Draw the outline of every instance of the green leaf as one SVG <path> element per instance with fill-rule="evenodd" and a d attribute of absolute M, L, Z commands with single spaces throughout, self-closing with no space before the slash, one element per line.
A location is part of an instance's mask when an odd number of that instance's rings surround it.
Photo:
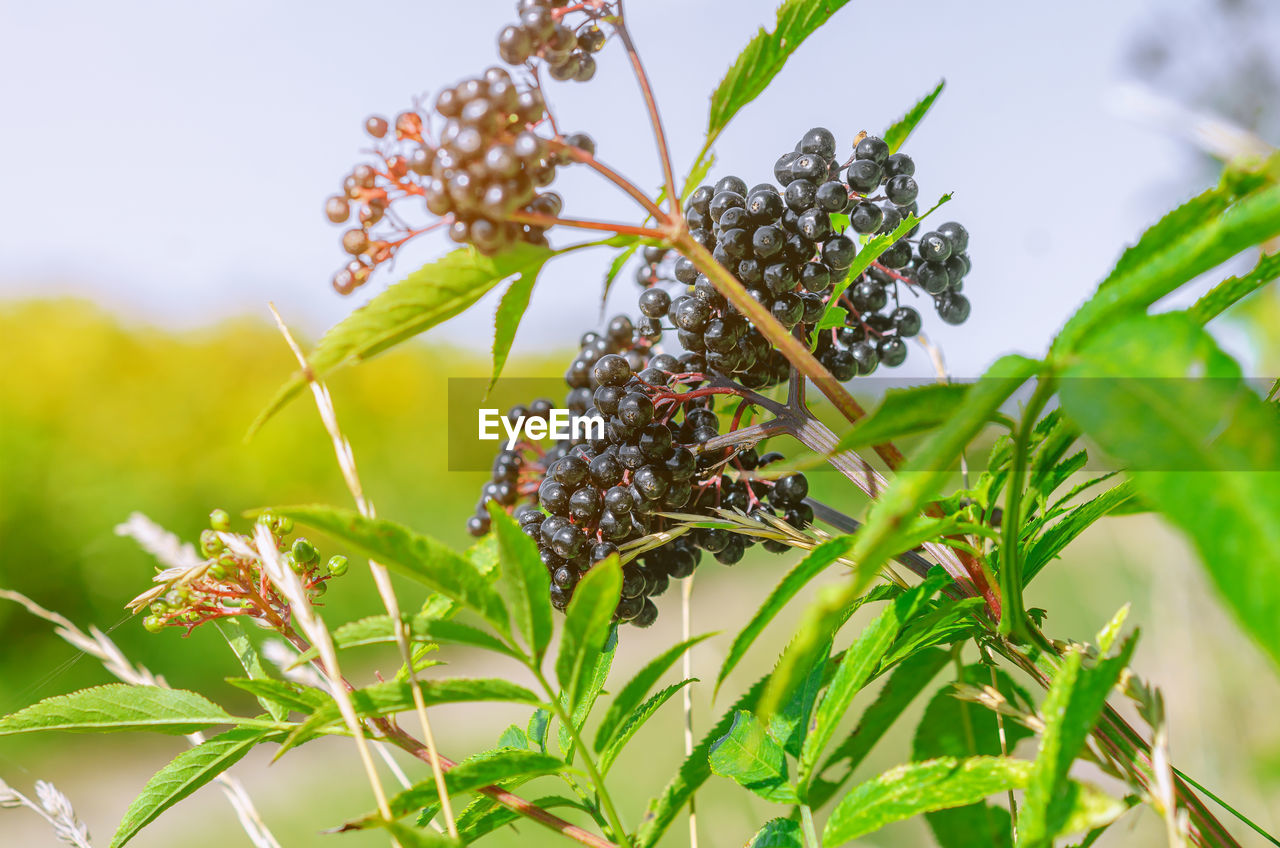
<path fill-rule="evenodd" d="M 533 743 L 537 744 L 538 748 L 545 753 L 547 749 L 547 740 L 551 716 L 550 711 L 540 706 L 531 714 L 527 729 L 527 737 Z"/>
<path fill-rule="evenodd" d="M 0 719 L 0 736 L 51 730 L 86 732 L 150 731 L 172 734 L 187 734 L 213 725 L 234 724 L 270 725 L 270 723 L 231 716 L 220 707 L 197 693 L 184 690 L 122 684 L 107 684 L 49 698 Z"/>
<path fill-rule="evenodd" d="M 471 247 L 457 249 L 411 274 L 406 279 L 389 287 L 326 332 L 308 358 L 308 367 L 316 379 L 322 379 L 338 367 L 369 358 L 421 333 L 465 310 L 502 281 L 512 277 L 533 279 L 555 252 L 544 246 L 519 243 L 495 257 L 485 257 Z M 253 433 L 307 385 L 307 376 L 300 371 L 289 379 L 251 426 L 249 434 Z"/>
<path fill-rule="evenodd" d="M 539 704 L 540 700 L 536 695 L 523 687 L 503 679 L 441 679 L 419 681 L 417 685 L 421 691 L 425 706 L 449 703 L 491 701 Z M 384 681 L 351 692 L 350 696 L 357 714 L 362 717 L 382 716 L 415 709 L 415 702 L 410 683 L 400 681 Z M 282 747 L 281 753 L 311 738 L 327 728 L 340 724 L 343 720 L 338 704 L 331 699 L 325 706 L 317 710 L 292 732 Z"/>
<path fill-rule="evenodd" d="M 937 691 L 918 724 L 913 743 L 913 760 L 927 760 L 945 756 L 962 757 L 982 755 L 997 756 L 1012 752 L 1018 741 L 1033 734 L 1022 725 L 1008 718 L 1003 721 L 1006 750 L 1002 751 L 999 722 L 995 713 L 981 705 L 957 698 L 951 684 Z M 925 814 L 940 848 L 966 848 L 973 845 L 1011 846 L 1011 820 L 1006 810 L 983 803 Z M 958 682 L 974 686 L 990 686 L 993 682 L 993 670 L 996 689 L 1015 706 L 1026 709 L 1030 700 L 1007 674 L 980 663 L 962 667 Z"/>
<path fill-rule="evenodd" d="M 498 746 L 501 748 L 513 748 L 525 750 L 529 750 L 529 741 L 524 731 L 516 725 L 510 725 L 499 739 Z"/>
<path fill-rule="evenodd" d="M 480 797 L 460 814 L 457 821 L 460 836 L 466 844 L 471 844 L 480 838 L 508 824 L 522 820 L 522 815 L 500 806 L 487 797 Z M 560 796 L 543 796 L 531 802 L 537 808 L 547 810 L 565 807 L 573 808 L 588 813 L 592 812 L 581 801 Z"/>
<path fill-rule="evenodd" d="M 677 644 L 648 663 L 618 691 L 600 723 L 594 740 L 593 749 L 598 752 L 604 749 L 612 740 L 619 729 L 635 712 L 650 690 L 686 651 L 714 634 L 703 634 Z"/>
<path fill-rule="evenodd" d="M 1243 626 L 1276 663 L 1280 663 L 1280 541 L 1280 431 L 1276 412 L 1242 381 L 1238 365 L 1219 349 L 1209 334 L 1186 315 L 1174 313 L 1119 322 L 1095 333 L 1064 370 L 1060 397 L 1066 414 L 1109 454 L 1130 466 L 1133 485 L 1139 497 L 1191 537 L 1216 587 Z"/>
<path fill-rule="evenodd" d="M 917 615 L 923 605 L 946 581 L 945 575 L 937 575 L 904 593 L 885 608 L 860 634 L 846 652 L 825 693 L 817 705 L 812 727 L 806 738 L 800 755 L 797 776 L 801 797 L 807 799 L 807 792 L 822 754 L 841 723 L 855 696 L 872 677 L 902 627 Z"/>
<path fill-rule="evenodd" d="M 235 654 L 239 662 L 251 679 L 266 680 L 272 679 L 265 669 L 261 657 L 238 620 L 230 617 L 215 620 L 215 625 Z M 287 710 L 274 700 L 257 696 L 260 703 L 275 720 L 282 721 L 287 718 Z"/>
<path fill-rule="evenodd" d="M 498 749 L 473 756 L 457 764 L 444 772 L 445 787 L 450 796 L 478 789 L 517 777 L 527 778 L 558 773 L 567 766 L 561 759 L 543 753 L 514 749 Z M 391 797 L 388 802 L 392 815 L 398 819 L 439 801 L 437 786 L 432 776 Z M 340 830 L 362 829 L 379 826 L 382 821 L 380 814 L 375 811 L 345 824 Z"/>
<path fill-rule="evenodd" d="M 1050 848 L 1055 837 L 1074 829 L 1069 823 L 1079 798 L 1077 793 L 1069 791 L 1067 773 L 1097 721 L 1109 694 L 1129 661 L 1135 646 L 1135 638 L 1129 637 L 1115 657 L 1099 659 L 1091 668 L 1085 668 L 1083 652 L 1073 650 L 1067 654 L 1053 680 L 1041 708 L 1044 723 L 1041 744 L 1019 813 L 1017 827 L 1019 848 Z"/>
<path fill-rule="evenodd" d="M 960 408 L 968 392 L 968 385 L 934 383 L 907 389 L 890 389 L 877 409 L 859 421 L 843 436 L 831 454 L 883 443 L 936 428 L 944 423 Z"/>
<path fill-rule="evenodd" d="M 898 545 L 904 524 L 938 493 L 948 476 L 950 467 L 991 416 L 1039 367 L 1041 363 L 1011 354 L 995 362 L 980 380 L 971 386 L 964 402 L 950 418 L 912 453 L 905 466 L 906 473 L 899 475 L 879 499 L 872 504 L 866 523 L 856 535 L 850 558 L 858 564 L 850 580 L 821 594 L 817 602 L 806 610 L 796 637 L 788 647 L 775 674 L 776 684 L 772 684 L 761 705 L 761 712 L 773 711 L 784 692 L 788 681 L 798 678 L 819 643 L 831 632 L 831 624 L 863 591 L 886 561 L 902 550 Z"/>
<path fill-rule="evenodd" d="M 792 819 L 776 818 L 767 822 L 747 843 L 746 848 L 804 848 L 802 833 L 799 824 Z"/>
<path fill-rule="evenodd" d="M 588 653 L 582 677 L 587 682 L 585 691 L 580 692 L 575 703 L 570 703 L 564 692 L 561 693 L 562 701 L 569 713 L 573 727 L 581 731 L 607 681 L 618 644 L 618 623 L 613 623 L 609 626 L 604 645 L 601 650 Z M 575 750 L 572 735 L 562 723 L 559 729 L 560 746 L 569 762 L 573 761 Z M 584 740 L 586 734 L 579 734 Z"/>
<path fill-rule="evenodd" d="M 382 821 L 379 826 L 388 831 L 399 844 L 401 848 L 462 848 L 463 844 L 460 840 L 455 839 L 430 829 L 419 829 L 397 821 Z"/>
<path fill-rule="evenodd" d="M 854 730 L 828 758 L 818 774 L 824 774 L 837 765 L 843 766 L 843 774 L 836 781 L 830 782 L 814 776 L 808 793 L 811 806 L 820 808 L 853 773 L 876 744 L 916 697 L 949 660 L 949 652 L 937 649 L 926 649 L 907 658 L 893 671 L 873 702 L 864 710 Z"/>
<path fill-rule="evenodd" d="M 352 510 L 319 505 L 274 508 L 275 512 L 347 542 L 394 571 L 415 580 L 479 613 L 503 633 L 509 632 L 509 620 L 501 598 L 485 578 L 466 560 L 441 543 L 388 520 L 367 518 Z"/>
<path fill-rule="evenodd" d="M 630 713 L 623 724 L 612 737 L 601 753 L 598 763 L 598 767 L 602 774 L 606 773 L 638 730 L 674 695 L 686 686 L 697 681 L 697 678 L 689 678 L 678 683 L 665 687 Z"/>
<path fill-rule="evenodd" d="M 149 780 L 138 797 L 130 804 L 110 844 L 111 848 L 120 848 L 162 813 L 211 781 L 241 759 L 255 746 L 266 740 L 271 734 L 266 731 L 241 728 L 236 728 L 214 737 L 179 754 Z"/>
<path fill-rule="evenodd" d="M 782 803 L 793 803 L 797 800 L 795 789 L 788 781 L 785 751 L 769 734 L 764 724 L 751 713 L 744 710 L 736 713 L 728 732 L 710 747 L 708 762 L 713 773 L 729 778 L 766 800 Z"/>
<path fill-rule="evenodd" d="M 758 96 L 781 70 L 789 56 L 839 9 L 849 0 L 785 0 L 778 9 L 776 25 L 772 33 L 761 28 L 740 54 L 712 95 L 705 148 L 709 149 L 714 140 L 741 108 Z"/>
<path fill-rule="evenodd" d="M 1024 583 L 1028 583 L 1071 542 L 1097 521 L 1134 499 L 1134 488 L 1131 482 L 1125 482 L 1100 494 L 1089 501 L 1074 508 L 1064 517 L 1037 537 L 1031 544 L 1024 563 Z"/>
<path fill-rule="evenodd" d="M 283 720 L 287 718 L 289 711 L 296 711 L 306 716 L 330 702 L 330 695 L 315 688 L 306 687 L 290 682 L 264 678 L 227 678 L 227 683 L 252 694 L 262 703 L 271 703 L 283 713 L 277 720 Z"/>
<path fill-rule="evenodd" d="M 1025 786 L 1031 772 L 1032 763 L 1000 757 L 976 757 L 964 759 L 945 757 L 929 761 L 902 765 L 856 787 L 842 799 L 827 822 L 822 839 L 823 845 L 831 848 L 873 832 L 888 824 L 924 813 L 977 803 L 989 796 Z"/>
<path fill-rule="evenodd" d="M 925 116 L 945 86 L 945 80 L 940 80 L 936 87 L 927 95 L 917 102 L 905 115 L 886 130 L 883 137 L 889 147 L 891 153 L 898 151 L 914 129 Z"/>
<path fill-rule="evenodd" d="M 566 705 L 572 714 L 577 704 L 583 701 L 591 683 L 591 669 L 596 655 L 603 649 L 610 630 L 611 619 L 619 601 L 622 577 L 618 557 L 614 555 L 592 567 L 578 584 L 567 609 L 556 667 L 557 676 Z"/>
<path fill-rule="evenodd" d="M 520 655 L 505 643 L 490 634 L 460 622 L 440 617 L 437 610 L 416 614 L 408 623 L 407 630 L 410 641 L 415 643 L 434 642 L 454 644 L 482 649 L 518 659 Z M 362 646 L 395 642 L 394 628 L 391 618 L 385 614 L 366 617 L 340 626 L 332 634 L 335 647 L 341 650 Z M 301 654 L 294 665 L 309 661 L 319 655 L 317 649 L 312 648 Z"/>
<path fill-rule="evenodd" d="M 549 598 L 550 584 L 547 568 L 540 559 L 537 546 L 520 528 L 516 521 L 495 501 L 488 505 L 493 530 L 498 539 L 500 554 L 500 572 L 499 587 L 505 592 L 508 609 L 536 664 L 540 665 L 552 635 L 552 609 Z"/>
<path fill-rule="evenodd" d="M 767 675 L 758 681 L 731 706 L 708 731 L 685 759 L 659 795 L 649 802 L 644 819 L 633 835 L 633 845 L 637 848 L 653 848 L 692 796 L 711 775 L 707 754 L 714 743 L 728 733 L 737 713 L 754 709 L 768 679 Z"/>
<path fill-rule="evenodd" d="M 521 320 L 529 305 L 536 274 L 520 274 L 511 282 L 499 303 L 494 315 L 495 331 L 492 353 L 493 366 L 488 390 L 492 390 L 503 370 Z"/>
<path fill-rule="evenodd" d="M 1280 234 L 1280 186 L 1255 177 L 1228 170 L 1220 185 L 1201 194 L 1176 209 L 1144 233 L 1137 243 L 1126 250 L 1110 275 L 1100 284 L 1095 294 L 1070 318 L 1052 345 L 1051 352 L 1061 357 L 1087 342 L 1106 323 L 1140 313 L 1166 295 L 1246 249 Z"/>
<path fill-rule="evenodd" d="M 1219 315 L 1232 305 L 1280 276 L 1280 253 L 1264 254 L 1259 259 L 1257 265 L 1249 273 L 1242 277 L 1236 276 L 1228 277 L 1199 299 L 1187 311 L 1192 320 L 1203 325 Z"/>
<path fill-rule="evenodd" d="M 609 294 L 617 277 L 624 269 L 633 256 L 641 249 L 642 245 L 638 241 L 621 250 L 614 258 L 604 278 L 601 297 L 601 309 L 603 310 Z"/>
<path fill-rule="evenodd" d="M 846 555 L 851 548 L 854 540 L 852 536 L 839 536 L 823 543 L 808 553 L 778 584 L 752 618 L 734 640 L 718 675 L 715 687 L 717 691 L 751 646 L 772 620 L 801 589 L 839 558 Z"/>

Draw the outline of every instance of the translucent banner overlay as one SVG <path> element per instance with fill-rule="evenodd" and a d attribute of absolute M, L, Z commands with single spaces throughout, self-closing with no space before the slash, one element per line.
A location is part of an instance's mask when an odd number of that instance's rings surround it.
<path fill-rule="evenodd" d="M 1239 425 L 1241 403 L 1256 409 L 1275 384 L 1275 378 L 1238 379 L 1190 378 L 1061 379 L 1057 385 L 1060 397 L 1087 428 L 1106 421 L 1101 447 L 1086 435 L 1050 463 L 1037 451 L 1031 458 L 1031 471 L 1046 470 L 1084 449 L 1089 455 L 1078 471 L 1101 472 L 1118 470 L 1280 472 L 1280 439 L 1257 439 L 1257 428 Z M 561 374 L 544 378 L 502 378 L 490 389 L 488 378 L 450 378 L 447 393 L 449 471 L 489 471 L 496 454 L 506 446 L 507 430 L 499 420 L 515 407 L 565 410 L 568 389 Z M 935 381 L 872 376 L 854 379 L 848 387 L 872 416 L 883 416 L 882 404 L 903 405 L 913 388 L 934 385 Z M 1017 419 L 1035 384 L 1029 384 L 1011 398 L 971 445 L 965 459 L 971 474 L 986 469 L 992 445 L 1009 430 L 999 419 Z M 855 427 L 840 422 L 815 390 L 808 393 L 818 416 L 840 436 Z M 815 458 L 797 441 L 785 435 L 769 439 L 768 448 L 782 451 L 788 458 Z M 918 429 L 894 441 L 910 459 L 914 448 L 929 434 Z M 738 399 L 723 395 L 716 405 L 724 434 Z M 944 422 L 951 408 L 913 404 L 913 410 Z M 1280 405 L 1267 404 L 1262 420 L 1280 430 Z M 1102 447 L 1122 447 L 1130 463 L 1121 466 Z M 873 448 L 862 445 L 857 452 L 874 461 Z M 769 396 L 785 401 L 785 391 L 779 387 Z M 770 414 L 757 409 L 755 422 L 767 420 Z M 816 463 L 808 471 L 821 472 L 826 464 Z M 967 387 L 975 382 L 959 380 L 954 384 Z M 488 440 L 480 438 L 487 421 Z M 546 448 L 554 443 L 547 438 L 539 443 Z"/>

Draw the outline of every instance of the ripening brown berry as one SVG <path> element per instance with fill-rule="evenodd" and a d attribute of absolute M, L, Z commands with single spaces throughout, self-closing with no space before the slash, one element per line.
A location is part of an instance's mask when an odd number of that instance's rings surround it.
<path fill-rule="evenodd" d="M 336 273 L 332 279 L 332 287 L 339 295 L 347 295 L 354 291 L 356 287 L 354 277 L 349 270 L 343 269 Z"/>
<path fill-rule="evenodd" d="M 409 168 L 408 164 L 404 157 L 400 156 L 392 156 L 387 161 L 387 168 L 388 172 L 393 179 L 398 180 L 402 179 L 408 172 Z"/>
<path fill-rule="evenodd" d="M 352 261 L 346 266 L 346 270 L 352 275 L 355 286 L 363 285 L 369 278 L 372 272 L 371 268 L 358 259 Z"/>
<path fill-rule="evenodd" d="M 375 184 L 376 176 L 376 172 L 374 168 L 366 164 L 360 164 L 352 172 L 352 177 L 358 187 L 365 188 L 372 188 Z"/>
<path fill-rule="evenodd" d="M 342 242 L 344 250 L 350 254 L 355 255 L 359 255 L 365 252 L 369 246 L 369 240 L 364 230 L 357 228 L 346 230 L 343 235 Z"/>
<path fill-rule="evenodd" d="M 388 130 L 388 123 L 386 119 L 379 116 L 372 116 L 366 119 L 365 126 L 366 132 L 372 137 L 380 139 L 384 137 Z"/>
<path fill-rule="evenodd" d="M 409 139 L 421 142 L 422 122 L 421 117 L 413 112 L 403 112 L 398 115 L 394 124 L 398 139 Z"/>
<path fill-rule="evenodd" d="M 330 222 L 337 224 L 347 221 L 350 215 L 350 209 L 348 201 L 343 197 L 334 195 L 326 200 L 325 212 Z"/>

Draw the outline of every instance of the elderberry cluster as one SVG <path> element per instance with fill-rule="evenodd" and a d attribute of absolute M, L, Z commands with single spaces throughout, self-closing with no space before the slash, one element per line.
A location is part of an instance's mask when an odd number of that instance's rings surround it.
<path fill-rule="evenodd" d="M 513 511 L 524 532 L 534 539 L 551 578 L 551 601 L 556 608 L 565 609 L 582 574 L 625 544 L 673 526 L 661 513 L 673 512 L 712 515 L 715 508 L 734 509 L 757 516 L 779 516 L 798 529 L 813 521 L 812 509 L 804 502 L 809 486 L 801 473 L 772 480 L 754 477 L 753 472 L 780 454 L 759 457 L 754 447 L 704 449 L 720 433 L 721 421 L 713 409 L 716 397 L 734 390 L 713 385 L 704 356 L 694 351 L 677 356 L 653 351 L 653 341 L 625 315 L 612 318 L 603 334 L 586 333 L 565 378 L 569 389 L 564 406 L 579 416 L 605 419 L 604 432 L 560 442 L 546 450 L 532 444 L 512 444 L 499 453 L 467 530 L 478 537 L 490 530 L 486 504 L 490 499 Z M 754 538 L 706 527 L 686 533 L 646 551 L 624 566 L 622 595 L 616 618 L 646 627 L 659 613 L 652 599 L 665 591 L 671 580 L 690 576 L 706 551 L 727 566 L 739 561 Z M 545 417 L 552 406 L 545 399 L 512 409 L 507 415 Z"/>
<path fill-rule="evenodd" d="M 607 37 L 597 24 L 611 13 L 611 6 L 601 0 L 571 5 L 563 0 L 518 0 L 519 22 L 499 33 L 499 52 L 504 61 L 521 68 L 513 72 L 496 66 L 439 92 L 432 108 L 404 111 L 392 123 L 377 115 L 366 120 L 365 129 L 375 143 L 376 161 L 358 165 L 344 177 L 341 193 L 329 197 L 324 210 L 334 224 L 356 223 L 342 234 L 342 247 L 351 258 L 333 277 L 332 286 L 344 295 L 365 284 L 377 267 L 392 260 L 401 246 L 417 236 L 443 226 L 454 243 L 472 245 L 486 255 L 495 255 L 521 241 L 545 245 L 545 227 L 527 218 L 555 218 L 564 206 L 560 196 L 548 190 L 559 166 L 593 158 L 595 143 L 584 133 L 561 135 L 548 118 L 537 70 L 544 63 L 553 79 L 587 81 L 596 73 L 594 54 L 604 46 Z"/>
<path fill-rule="evenodd" d="M 535 57 L 546 63 L 553 80 L 586 82 L 593 78 L 597 67 L 593 54 L 602 49 L 606 41 L 606 35 L 595 23 L 589 9 L 587 19 L 575 28 L 565 23 L 566 7 L 570 6 L 569 0 L 518 0 L 516 5 L 519 21 L 502 29 L 498 37 L 498 52 L 503 61 L 511 65 L 523 65 Z"/>

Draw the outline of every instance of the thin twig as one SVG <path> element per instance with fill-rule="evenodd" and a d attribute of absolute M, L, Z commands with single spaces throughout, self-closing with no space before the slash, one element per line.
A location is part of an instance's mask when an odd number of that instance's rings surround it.
<path fill-rule="evenodd" d="M 669 202 L 671 219 L 679 220 L 680 210 L 680 194 L 675 181 L 669 147 L 652 87 L 626 23 L 622 0 L 618 0 L 615 28 L 623 42 L 645 102 L 663 171 L 665 188 Z M 660 212 L 655 217 L 659 219 L 663 217 Z"/>
<path fill-rule="evenodd" d="M 350 443 L 342 433 L 327 387 L 317 379 L 300 347 L 272 303 L 269 308 L 286 342 L 295 356 L 311 388 L 319 414 L 329 435 L 344 479 L 361 515 L 372 520 L 375 514 L 373 505 L 364 494 Z M 428 749 L 434 753 L 437 748 L 418 681 L 406 627 L 387 567 L 370 559 L 369 566 L 377 589 L 393 625 L 394 635 L 409 677 L 417 715 Z M 453 839 L 458 837 L 457 827 L 439 758 L 433 754 L 430 761 L 448 833 Z"/>

